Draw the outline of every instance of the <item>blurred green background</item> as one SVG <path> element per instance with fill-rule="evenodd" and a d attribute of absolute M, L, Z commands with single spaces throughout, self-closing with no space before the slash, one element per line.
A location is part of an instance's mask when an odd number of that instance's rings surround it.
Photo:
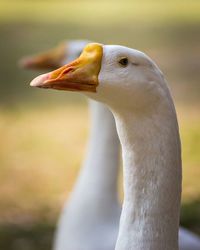
<path fill-rule="evenodd" d="M 154 59 L 163 71 L 170 85 L 177 109 L 182 141 L 183 169 L 183 196 L 181 214 L 181 224 L 200 235 L 200 0 L 179 0 L 161 1 L 157 0 L 123 1 L 62 1 L 46 0 L 40 1 L 26 0 L 0 0 L 0 136 L 1 140 L 0 151 L 0 250 L 46 250 L 50 248 L 57 219 L 62 206 L 72 188 L 84 155 L 89 127 L 89 119 L 86 99 L 78 94 L 29 88 L 29 81 L 41 72 L 30 72 L 18 68 L 17 63 L 22 56 L 36 53 L 54 47 L 59 42 L 66 39 L 88 39 L 108 44 L 122 44 L 144 51 Z"/>

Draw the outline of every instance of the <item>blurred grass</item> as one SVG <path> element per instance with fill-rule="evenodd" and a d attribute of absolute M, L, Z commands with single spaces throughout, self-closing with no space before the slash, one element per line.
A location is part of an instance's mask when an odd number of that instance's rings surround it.
<path fill-rule="evenodd" d="M 112 44 L 122 44 L 144 50 L 158 63 L 168 80 L 177 106 L 182 141 L 183 157 L 183 204 L 181 214 L 181 223 L 200 234 L 200 98 L 200 59 L 200 0 L 190 0 L 160 1 L 156 0 L 124 1 L 27 1 L 13 1 L 0 0 L 0 53 L 1 57 L 0 66 L 0 136 L 1 140 L 0 149 L 0 249 L 13 250 L 34 249 L 45 250 L 50 248 L 51 243 L 57 217 L 64 201 L 72 188 L 83 158 L 89 128 L 88 124 L 89 120 L 86 102 L 85 98 L 78 94 L 55 91 L 48 91 L 30 88 L 28 83 L 39 72 L 28 72 L 18 68 L 17 61 L 24 55 L 35 53 L 52 47 L 65 38 L 77 39 L 84 38 L 100 42 Z"/>
<path fill-rule="evenodd" d="M 0 207 L 0 214 L 4 214 L 4 220 L 9 212 L 6 207 L 10 206 L 17 211 L 19 204 L 19 213 L 21 209 L 28 210 L 34 208 L 35 201 L 37 204 L 36 210 L 46 206 L 46 205 L 56 207 L 65 197 L 71 189 L 84 155 L 85 144 L 88 134 L 88 113 L 86 105 L 78 106 L 74 106 L 70 105 L 65 106 L 34 108 L 19 108 L 14 111 L 1 111 L 0 118 L 0 130 L 1 138 L 4 143 L 0 145 L 1 179 L 1 183 L 0 196 L 4 202 Z M 184 169 L 183 180 L 183 200 L 186 201 L 196 199 L 200 196 L 199 168 L 200 156 L 200 127 L 199 106 L 190 108 L 177 105 L 177 110 L 179 119 L 182 142 L 183 154 L 183 165 Z M 27 202 L 18 204 L 18 200 L 24 200 Z"/>

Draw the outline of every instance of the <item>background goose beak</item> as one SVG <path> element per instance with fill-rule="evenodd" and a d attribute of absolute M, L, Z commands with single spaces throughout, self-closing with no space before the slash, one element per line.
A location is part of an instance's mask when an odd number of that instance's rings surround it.
<path fill-rule="evenodd" d="M 62 43 L 57 46 L 57 47 L 43 53 L 36 55 L 26 57 L 22 58 L 19 62 L 19 65 L 24 68 L 33 69 L 52 69 L 52 70 L 59 67 L 62 63 L 65 58 L 66 54 L 66 43 Z"/>
<path fill-rule="evenodd" d="M 96 88 L 98 85 L 98 75 L 101 67 L 101 63 L 103 51 L 102 45 L 94 43 L 87 45 L 84 49 L 82 53 L 79 58 L 68 64 L 56 70 L 46 74 L 37 77 L 32 81 L 30 85 L 36 87 L 44 88 L 48 88 L 60 90 L 77 91 L 83 91 L 96 92 Z"/>

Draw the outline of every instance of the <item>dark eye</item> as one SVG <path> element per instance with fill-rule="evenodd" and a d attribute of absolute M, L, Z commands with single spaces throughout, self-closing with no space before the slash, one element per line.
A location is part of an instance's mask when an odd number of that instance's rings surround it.
<path fill-rule="evenodd" d="M 129 63 L 128 58 L 124 57 L 119 60 L 119 64 L 124 67 L 126 67 L 128 64 Z"/>

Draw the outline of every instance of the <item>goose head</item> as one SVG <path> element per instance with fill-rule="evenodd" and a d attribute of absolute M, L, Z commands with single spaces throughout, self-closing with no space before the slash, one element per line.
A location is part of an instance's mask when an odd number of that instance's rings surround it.
<path fill-rule="evenodd" d="M 90 42 L 87 40 L 68 40 L 58 44 L 57 46 L 47 51 L 34 55 L 25 57 L 20 60 L 19 65 L 24 68 L 30 69 L 43 70 L 54 70 L 69 62 L 70 62 L 76 58 L 78 58 L 82 52 L 83 48 Z"/>
<path fill-rule="evenodd" d="M 35 87 L 74 91 L 82 91 L 89 97 L 98 101 L 104 102 L 112 108 L 130 108 L 137 111 L 147 109 L 159 104 L 159 102 L 166 93 L 166 86 L 161 72 L 154 62 L 145 54 L 137 50 L 117 45 L 105 45 L 93 43 L 89 43 L 83 50 L 79 58 L 64 66 L 54 71 L 39 76 L 32 81 L 30 85 Z"/>

